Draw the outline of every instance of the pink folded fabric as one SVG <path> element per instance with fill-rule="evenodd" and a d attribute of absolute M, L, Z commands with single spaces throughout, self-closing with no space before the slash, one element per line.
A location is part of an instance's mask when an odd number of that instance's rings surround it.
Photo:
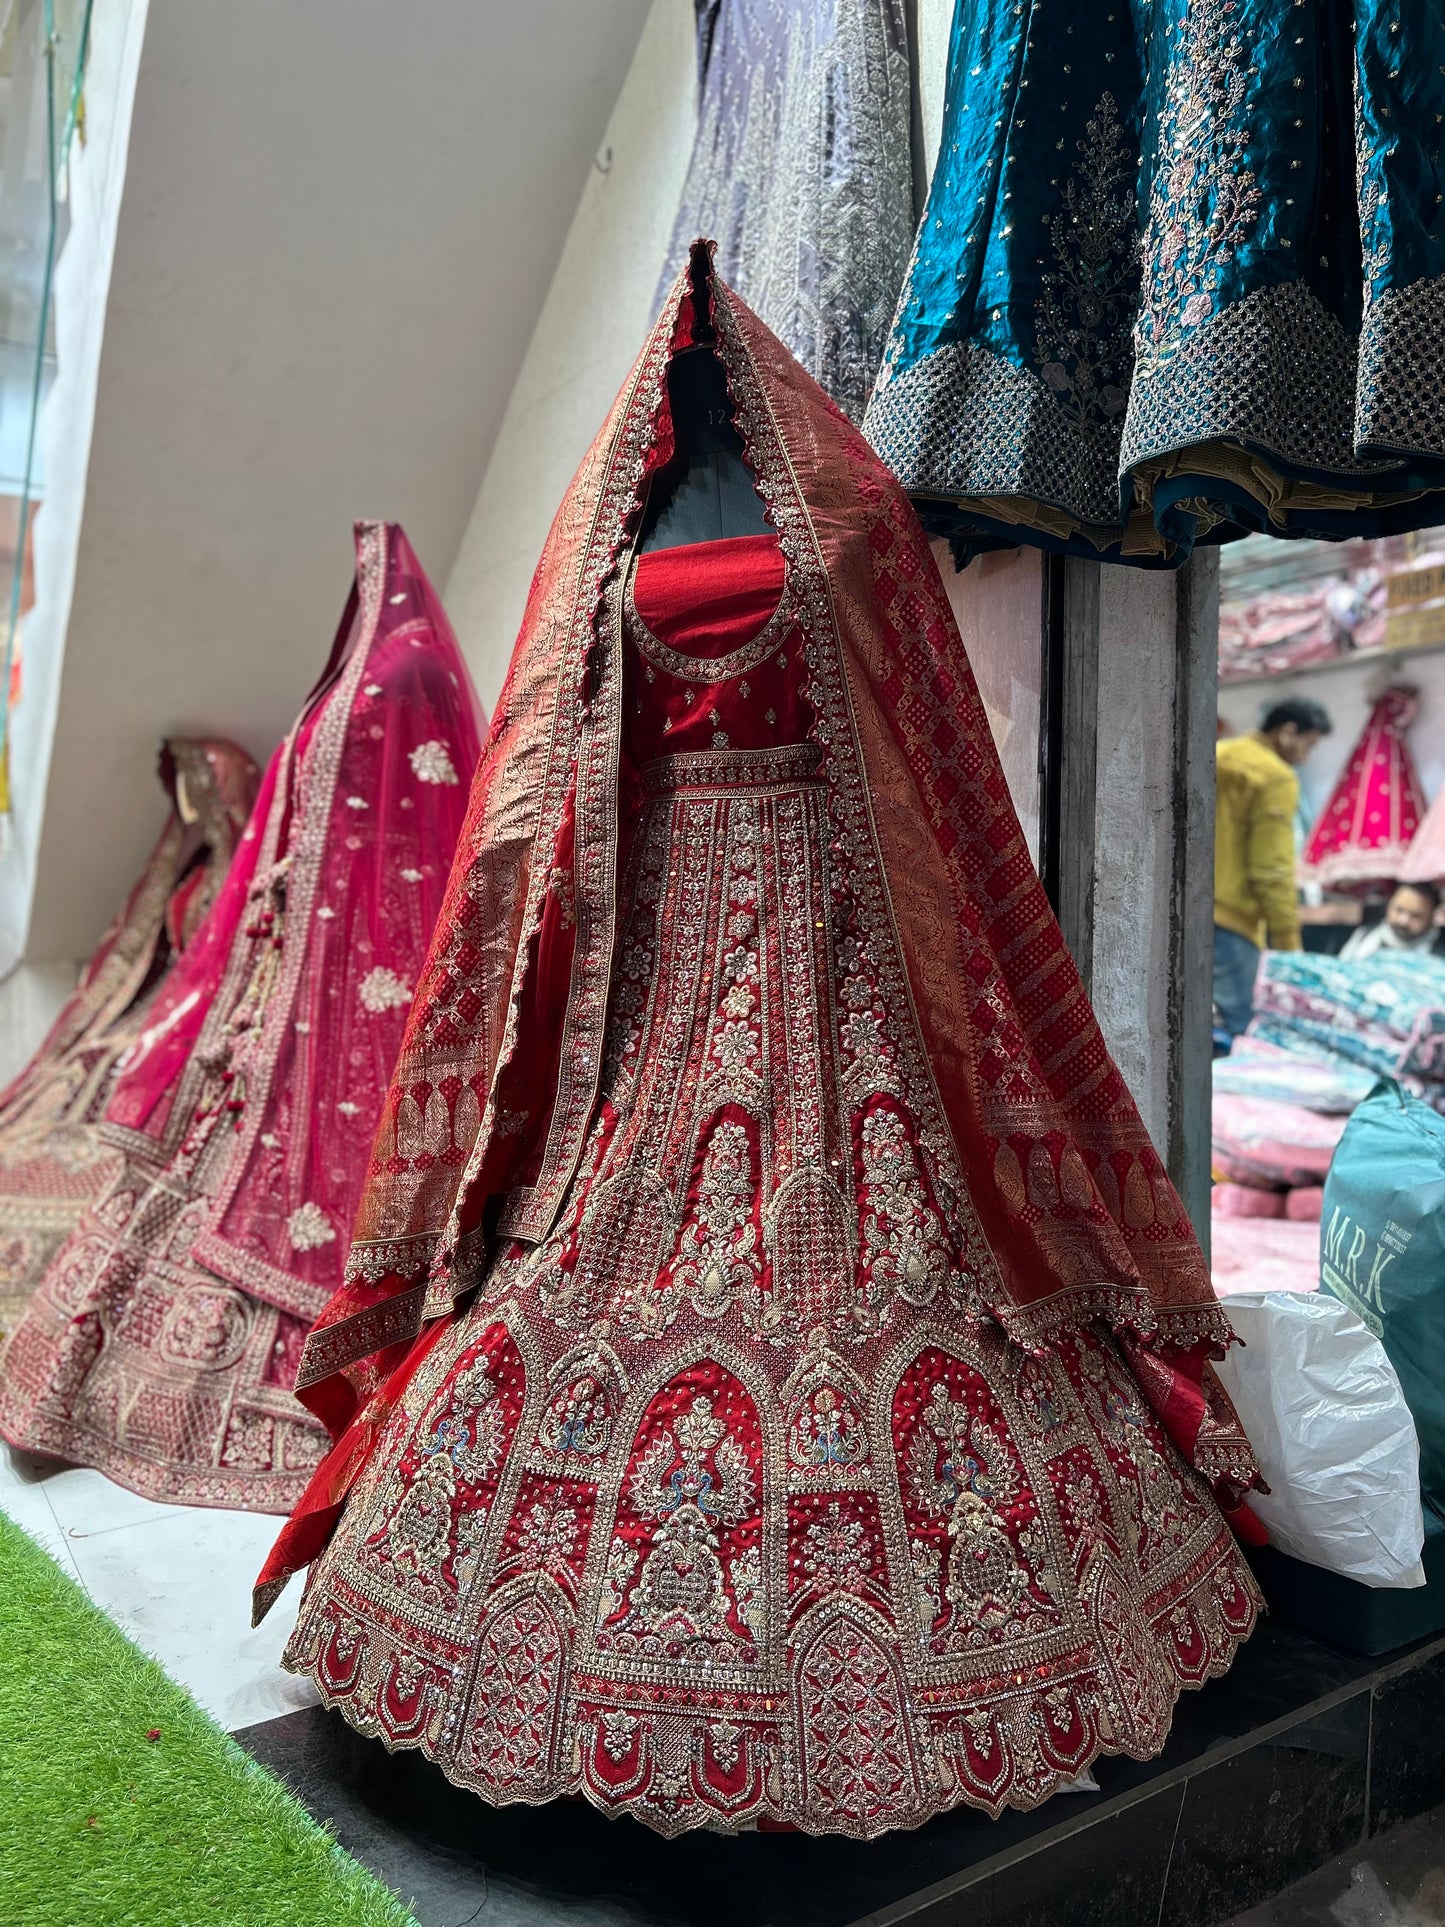
<path fill-rule="evenodd" d="M 1212 1216 L 1211 1274 L 1216 1294 L 1223 1299 L 1234 1293 L 1278 1291 L 1313 1292 L 1319 1288 L 1319 1226 L 1287 1220 L 1265 1221 L 1234 1218 L 1215 1212 Z"/>
<path fill-rule="evenodd" d="M 1217 1176 L 1237 1184 L 1284 1187 L 1319 1184 L 1323 1179 L 1347 1121 L 1343 1115 L 1318 1113 L 1282 1101 L 1219 1093 L 1213 1099 L 1212 1160 Z"/>
<path fill-rule="evenodd" d="M 1213 1214 L 1234 1218 L 1281 1219 L 1286 1215 L 1286 1197 L 1293 1194 L 1226 1181 L 1215 1185 L 1211 1199 Z"/>
<path fill-rule="evenodd" d="M 1284 1216 L 1288 1221 L 1316 1225 L 1321 1221 L 1324 1196 L 1324 1189 L 1320 1186 L 1295 1187 L 1284 1195 Z"/>

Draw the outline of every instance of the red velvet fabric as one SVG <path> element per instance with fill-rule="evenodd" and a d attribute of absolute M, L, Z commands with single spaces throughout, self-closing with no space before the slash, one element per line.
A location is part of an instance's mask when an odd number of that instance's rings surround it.
<path fill-rule="evenodd" d="M 638 557 L 632 595 L 637 614 L 655 635 L 704 661 L 736 649 L 757 634 L 776 610 L 784 588 L 785 566 L 777 535 L 755 535 L 653 550 Z"/>

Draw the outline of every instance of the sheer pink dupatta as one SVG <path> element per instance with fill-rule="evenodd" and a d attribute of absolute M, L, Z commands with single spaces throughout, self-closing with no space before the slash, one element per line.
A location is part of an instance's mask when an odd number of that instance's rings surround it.
<path fill-rule="evenodd" d="M 250 898 L 250 942 L 274 950 L 275 980 L 258 989 L 256 964 L 239 1021 L 232 1019 L 225 1104 L 238 1136 L 194 1249 L 196 1262 L 255 1296 L 308 1323 L 340 1282 L 351 1227 L 412 994 L 440 908 L 481 745 L 482 713 L 449 623 L 404 534 L 395 525 L 363 524 L 357 531 L 357 590 L 326 673 L 293 742 L 284 747 Z"/>
<path fill-rule="evenodd" d="M 104 1115 L 107 1136 L 144 1155 L 163 1157 L 170 1146 L 172 1117 L 182 1124 L 173 1101 L 223 979 L 255 879 L 261 839 L 271 810 L 285 744 L 274 753 L 261 781 L 257 799 L 224 882 L 208 915 L 163 984 L 142 1032 L 120 1060 L 117 1077 Z"/>

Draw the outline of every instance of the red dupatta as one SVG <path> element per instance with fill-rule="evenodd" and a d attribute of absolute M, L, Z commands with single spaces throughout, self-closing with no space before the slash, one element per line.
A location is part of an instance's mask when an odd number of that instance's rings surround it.
<path fill-rule="evenodd" d="M 226 970 L 227 962 L 254 883 L 261 837 L 270 813 L 284 745 L 273 754 L 262 778 L 252 813 L 239 839 L 233 862 L 209 912 L 148 1011 L 146 1024 L 120 1061 L 117 1076 L 103 1117 L 106 1137 L 144 1156 L 160 1159 L 171 1150 L 190 1113 L 175 1101 L 180 1083 Z"/>
<path fill-rule="evenodd" d="M 1157 1363 L 1139 1376 L 1198 1466 L 1236 1491 L 1255 1475 L 1248 1449 L 1203 1366 L 1232 1336 L 1186 1216 L 1103 1039 L 1028 854 L 947 596 L 911 505 L 871 449 L 775 338 L 713 274 L 709 250 L 699 244 L 553 523 L 476 780 L 469 817 L 376 1142 L 344 1286 L 308 1340 L 297 1392 L 341 1440 L 267 1567 L 267 1585 L 320 1547 L 398 1387 L 433 1334 L 412 1341 L 479 1279 L 494 1234 L 545 1236 L 574 1172 L 593 1113 L 616 925 L 621 685 L 615 587 L 650 479 L 673 451 L 664 377 L 672 353 L 715 332 L 747 451 L 803 612 L 815 739 L 824 756 L 841 899 L 833 915 L 870 945 L 886 1004 L 879 1025 L 965 1266 L 989 1312 L 1023 1345 L 1042 1348 L 1066 1328 L 1101 1317 Z"/>

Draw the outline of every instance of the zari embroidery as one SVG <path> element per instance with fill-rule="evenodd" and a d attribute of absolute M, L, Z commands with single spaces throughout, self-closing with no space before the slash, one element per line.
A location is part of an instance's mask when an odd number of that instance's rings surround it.
<path fill-rule="evenodd" d="M 409 752 L 409 763 L 418 780 L 424 783 L 436 785 L 456 785 L 459 780 L 447 743 L 437 740 L 431 740 L 418 745 Z"/>
<path fill-rule="evenodd" d="M 684 1664 L 749 1665 L 764 1634 L 760 1572 L 754 1551 L 723 1564 L 718 1528 L 736 1524 L 754 1505 L 757 1497 L 751 1468 L 706 1396 L 699 1395 L 677 1422 L 675 1432 L 661 1431 L 630 1476 L 630 1496 L 638 1512 L 659 1520 L 641 1565 L 629 1543 L 614 1541 L 598 1615 L 596 1642 L 599 1651 L 642 1652 Z"/>
<path fill-rule="evenodd" d="M 1230 0 L 1189 0 L 1178 29 L 1184 43 L 1169 64 L 1165 96 L 1158 115 L 1157 150 L 1143 250 L 1142 301 L 1134 339 L 1139 372 L 1154 373 L 1187 331 L 1214 313 L 1223 271 L 1252 234 L 1263 206 L 1260 188 L 1247 159 L 1253 133 L 1243 115 L 1248 96 L 1249 47 Z"/>
<path fill-rule="evenodd" d="M 1127 405 L 1133 358 L 1131 324 L 1139 287 L 1135 221 L 1137 157 L 1126 138 L 1112 94 L 1103 94 L 1078 146 L 1080 157 L 1048 226 L 1052 260 L 1035 307 L 1035 356 L 1043 382 L 1060 399 L 1066 419 L 1078 426 L 1118 421 Z"/>

